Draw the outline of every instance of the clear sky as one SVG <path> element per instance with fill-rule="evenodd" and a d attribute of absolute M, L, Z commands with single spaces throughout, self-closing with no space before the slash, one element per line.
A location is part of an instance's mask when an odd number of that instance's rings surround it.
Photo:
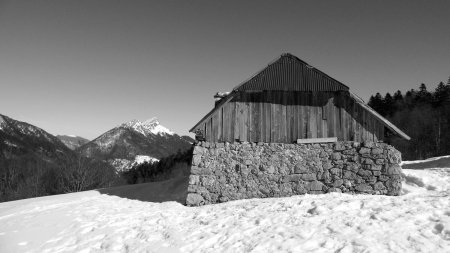
<path fill-rule="evenodd" d="M 408 0 L 384 1 L 152 1 L 74 0 L 0 1 L 0 113 L 38 126 L 53 134 L 72 134 L 92 139 L 121 123 L 134 119 L 144 120 L 156 116 L 163 125 L 180 134 L 184 134 L 214 106 L 213 96 L 216 91 L 228 91 L 261 69 L 284 52 L 289 52 L 347 85 L 354 92 L 367 101 L 371 94 L 417 89 L 422 82 L 433 90 L 439 81 L 446 82 L 450 75 L 450 0 L 419 1 Z"/>

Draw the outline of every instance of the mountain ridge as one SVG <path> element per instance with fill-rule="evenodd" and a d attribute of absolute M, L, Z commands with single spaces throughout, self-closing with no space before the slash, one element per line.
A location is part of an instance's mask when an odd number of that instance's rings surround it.
<path fill-rule="evenodd" d="M 56 135 L 57 138 L 63 142 L 66 146 L 72 150 L 74 150 L 83 145 L 89 142 L 89 140 L 85 138 L 79 136 L 71 135 Z"/>
<path fill-rule="evenodd" d="M 0 114 L 0 157 L 7 158 L 22 156 L 28 156 L 39 157 L 48 162 L 53 162 L 52 160 L 64 154 L 72 153 L 71 151 L 63 142 L 53 135 L 38 127 L 25 122 L 16 120 L 4 115 Z"/>
<path fill-rule="evenodd" d="M 127 168 L 117 167 L 117 164 L 127 164 L 128 168 L 133 162 L 137 156 L 148 156 L 159 160 L 164 157 L 177 153 L 179 151 L 184 151 L 190 148 L 193 140 L 189 141 L 188 136 L 180 136 L 162 125 L 160 123 L 156 117 L 145 121 L 133 120 L 121 124 L 107 131 L 91 141 L 76 149 L 84 155 L 88 157 L 92 157 L 107 161 L 112 165 L 116 164 L 117 170 L 123 170 Z M 129 161 L 129 163 L 123 162 L 123 160 Z M 116 160 L 121 159 L 120 163 Z"/>

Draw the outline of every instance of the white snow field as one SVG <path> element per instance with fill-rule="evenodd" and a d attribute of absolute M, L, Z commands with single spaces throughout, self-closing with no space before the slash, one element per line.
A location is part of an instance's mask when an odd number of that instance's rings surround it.
<path fill-rule="evenodd" d="M 186 207 L 176 202 L 153 203 L 118 197 L 133 189 L 125 187 L 113 190 L 122 193 L 117 196 L 102 194 L 97 191 L 90 191 L 0 203 L 0 253 L 15 252 L 343 252 L 450 252 L 450 167 L 420 170 L 404 170 L 403 195 L 398 197 L 363 195 L 353 195 L 336 193 L 319 195 L 307 195 L 282 198 L 244 200 L 199 207 Z M 136 185 L 136 195 L 154 192 L 164 188 L 164 184 L 179 184 L 174 181 L 170 183 Z"/>

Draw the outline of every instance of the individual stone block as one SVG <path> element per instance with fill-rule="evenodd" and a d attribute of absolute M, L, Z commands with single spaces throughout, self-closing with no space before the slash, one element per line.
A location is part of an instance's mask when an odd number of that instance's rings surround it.
<path fill-rule="evenodd" d="M 365 141 L 364 143 L 363 141 L 363 146 L 367 148 L 371 148 L 375 146 L 375 143 L 370 141 Z"/>
<path fill-rule="evenodd" d="M 294 169 L 294 173 L 298 174 L 307 173 L 310 171 L 304 166 L 300 164 L 296 164 L 298 165 L 295 165 Z"/>
<path fill-rule="evenodd" d="M 355 163 L 348 163 L 345 165 L 345 169 L 348 170 L 349 170 L 356 173 L 357 172 L 358 172 L 361 167 L 362 166 Z"/>
<path fill-rule="evenodd" d="M 202 159 L 201 155 L 194 155 L 192 161 L 192 165 L 199 165 L 202 160 Z"/>
<path fill-rule="evenodd" d="M 376 176 L 380 176 L 381 175 L 381 171 L 372 171 L 373 175 Z"/>
<path fill-rule="evenodd" d="M 210 176 L 204 176 L 200 178 L 201 183 L 203 186 L 208 187 L 214 185 L 215 182 L 214 177 Z"/>
<path fill-rule="evenodd" d="M 335 192 L 340 193 L 342 192 L 342 190 L 338 188 L 329 188 L 327 191 L 327 193 Z"/>
<path fill-rule="evenodd" d="M 332 154 L 332 159 L 335 160 L 340 160 L 341 158 L 341 154 L 337 152 L 336 152 Z"/>
<path fill-rule="evenodd" d="M 191 168 L 190 173 L 196 175 L 200 175 L 202 170 L 200 170 L 202 169 L 196 166 L 191 166 Z"/>
<path fill-rule="evenodd" d="M 266 186 L 261 186 L 260 185 L 259 190 L 262 194 L 266 196 L 270 196 L 270 192 L 271 193 L 269 189 L 266 188 Z"/>
<path fill-rule="evenodd" d="M 298 174 L 294 174 L 292 175 L 288 175 L 287 177 L 289 178 L 289 182 L 298 182 L 302 177 L 302 175 Z"/>
<path fill-rule="evenodd" d="M 364 184 L 360 184 L 356 186 L 355 189 L 356 191 L 361 192 L 367 192 L 365 193 L 373 191 L 373 189 L 370 185 Z"/>
<path fill-rule="evenodd" d="M 376 159 L 376 162 L 375 163 L 379 165 L 381 165 L 385 163 L 385 159 Z"/>
<path fill-rule="evenodd" d="M 361 162 L 364 164 L 368 164 L 372 165 L 373 164 L 373 160 L 369 158 L 364 158 L 360 160 L 362 161 Z"/>
<path fill-rule="evenodd" d="M 383 182 L 388 180 L 390 178 L 384 175 L 380 175 L 378 178 L 378 180 L 383 181 Z"/>
<path fill-rule="evenodd" d="M 356 174 L 354 172 L 350 171 L 345 171 L 343 177 L 343 179 L 354 180 L 356 178 Z"/>
<path fill-rule="evenodd" d="M 386 188 L 382 182 L 379 182 L 375 183 L 374 187 L 373 185 L 374 190 L 381 191 L 381 190 L 385 190 Z"/>
<path fill-rule="evenodd" d="M 197 175 L 190 175 L 189 178 L 189 183 L 190 185 L 194 185 L 199 184 L 200 180 L 200 177 Z"/>
<path fill-rule="evenodd" d="M 361 165 L 362 169 L 367 170 L 372 170 L 372 165 L 370 164 L 363 164 Z"/>
<path fill-rule="evenodd" d="M 390 178 L 387 182 L 386 180 L 385 185 L 388 191 L 388 195 L 394 196 L 399 195 L 400 195 L 401 189 L 401 179 L 396 177 L 392 177 L 394 178 Z"/>
<path fill-rule="evenodd" d="M 329 183 L 331 180 L 331 176 L 329 172 L 330 171 L 324 171 L 324 173 L 322 175 L 322 181 L 326 183 Z"/>
<path fill-rule="evenodd" d="M 371 166 L 371 169 L 375 171 L 381 171 L 382 167 L 382 165 L 376 164 L 375 164 Z"/>
<path fill-rule="evenodd" d="M 363 147 L 359 150 L 359 154 L 364 155 L 370 154 L 371 150 L 368 148 Z"/>
<path fill-rule="evenodd" d="M 274 174 L 276 171 L 275 167 L 272 165 L 270 165 L 267 169 L 267 173 L 272 174 Z"/>
<path fill-rule="evenodd" d="M 324 161 L 326 162 L 322 162 L 322 167 L 324 170 L 328 170 L 332 168 L 332 165 L 330 161 Z"/>
<path fill-rule="evenodd" d="M 307 184 L 307 189 L 310 191 L 321 191 L 324 185 L 321 182 L 317 181 L 312 181 Z"/>
<path fill-rule="evenodd" d="M 200 146 L 195 146 L 193 150 L 193 154 L 195 155 L 197 154 L 201 154 L 199 155 L 203 154 L 204 150 L 204 148 Z"/>
<path fill-rule="evenodd" d="M 377 182 L 377 178 L 373 176 L 367 178 L 365 178 L 366 182 L 372 185 L 376 183 Z"/>
<path fill-rule="evenodd" d="M 363 177 L 368 177 L 372 176 L 372 172 L 368 170 L 362 169 L 360 169 L 357 174 Z"/>
<path fill-rule="evenodd" d="M 342 174 L 342 169 L 338 168 L 331 168 L 330 171 L 331 174 L 334 175 L 339 176 L 339 178 Z"/>
<path fill-rule="evenodd" d="M 372 155 L 379 155 L 383 153 L 383 150 L 380 148 L 372 148 L 372 152 L 371 150 Z"/>
<path fill-rule="evenodd" d="M 292 194 L 292 187 L 290 183 L 284 183 L 280 185 L 280 191 L 283 196 L 291 196 Z"/>
<path fill-rule="evenodd" d="M 332 185 L 337 188 L 341 186 L 344 182 L 342 179 L 337 179 L 339 180 L 335 180 Z"/>
<path fill-rule="evenodd" d="M 186 205 L 191 206 L 199 206 L 205 204 L 205 200 L 204 199 L 201 195 L 194 193 L 190 193 L 187 195 L 186 204 Z"/>
<path fill-rule="evenodd" d="M 269 181 L 278 182 L 280 178 L 280 176 L 275 174 L 272 174 L 268 176 L 268 179 Z"/>
<path fill-rule="evenodd" d="M 396 150 L 392 148 L 392 149 L 389 150 L 388 155 L 388 159 L 389 163 L 394 164 L 399 164 L 401 161 L 401 153 Z"/>
<path fill-rule="evenodd" d="M 355 179 L 355 183 L 357 184 L 361 184 L 366 182 L 365 181 L 362 177 L 357 175 Z"/>
<path fill-rule="evenodd" d="M 355 154 L 356 152 L 356 150 L 354 149 L 349 149 L 342 152 L 345 156 L 346 155 L 351 156 Z"/>
<path fill-rule="evenodd" d="M 321 151 L 319 157 L 322 158 L 328 158 L 329 156 L 327 152 L 323 151 Z"/>
<path fill-rule="evenodd" d="M 301 175 L 301 179 L 305 180 L 306 181 L 313 181 L 317 180 L 316 175 L 317 174 L 312 173 L 310 174 L 303 174 Z"/>
<path fill-rule="evenodd" d="M 401 167 L 397 164 L 393 164 L 388 167 L 387 172 L 386 174 L 389 175 L 400 175 L 401 173 Z"/>
<path fill-rule="evenodd" d="M 334 150 L 338 151 L 342 151 L 346 149 L 344 144 L 340 142 L 336 142 L 338 143 L 335 143 L 334 148 Z"/>

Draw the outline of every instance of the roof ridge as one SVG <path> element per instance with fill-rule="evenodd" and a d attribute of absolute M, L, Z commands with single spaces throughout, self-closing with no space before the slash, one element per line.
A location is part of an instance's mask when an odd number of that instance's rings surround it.
<path fill-rule="evenodd" d="M 291 59 L 300 64 L 312 70 L 315 75 L 319 75 L 324 77 L 329 80 L 328 87 L 334 87 L 331 89 L 335 91 L 340 90 L 349 90 L 349 87 L 341 82 L 335 79 L 318 69 L 294 55 L 290 53 L 282 53 L 280 56 L 271 61 L 264 67 L 259 70 L 254 74 L 233 88 L 232 92 L 242 89 L 248 89 L 244 86 L 255 86 L 252 84 L 257 76 L 261 74 L 267 70 L 269 74 L 273 77 L 274 75 L 280 77 L 280 73 L 285 71 L 279 70 L 286 67 L 276 67 L 271 68 L 275 63 L 279 63 L 283 59 Z M 299 86 L 293 89 L 297 88 L 304 89 L 305 83 L 300 80 L 297 80 L 295 86 Z M 287 85 L 284 83 L 280 83 L 280 79 L 271 84 L 272 88 L 276 86 L 280 86 Z M 286 81 L 286 74 L 280 78 Z M 291 76 L 290 72 L 287 76 Z M 311 89 L 310 87 L 306 89 Z M 256 88 L 252 87 L 250 88 Z"/>

